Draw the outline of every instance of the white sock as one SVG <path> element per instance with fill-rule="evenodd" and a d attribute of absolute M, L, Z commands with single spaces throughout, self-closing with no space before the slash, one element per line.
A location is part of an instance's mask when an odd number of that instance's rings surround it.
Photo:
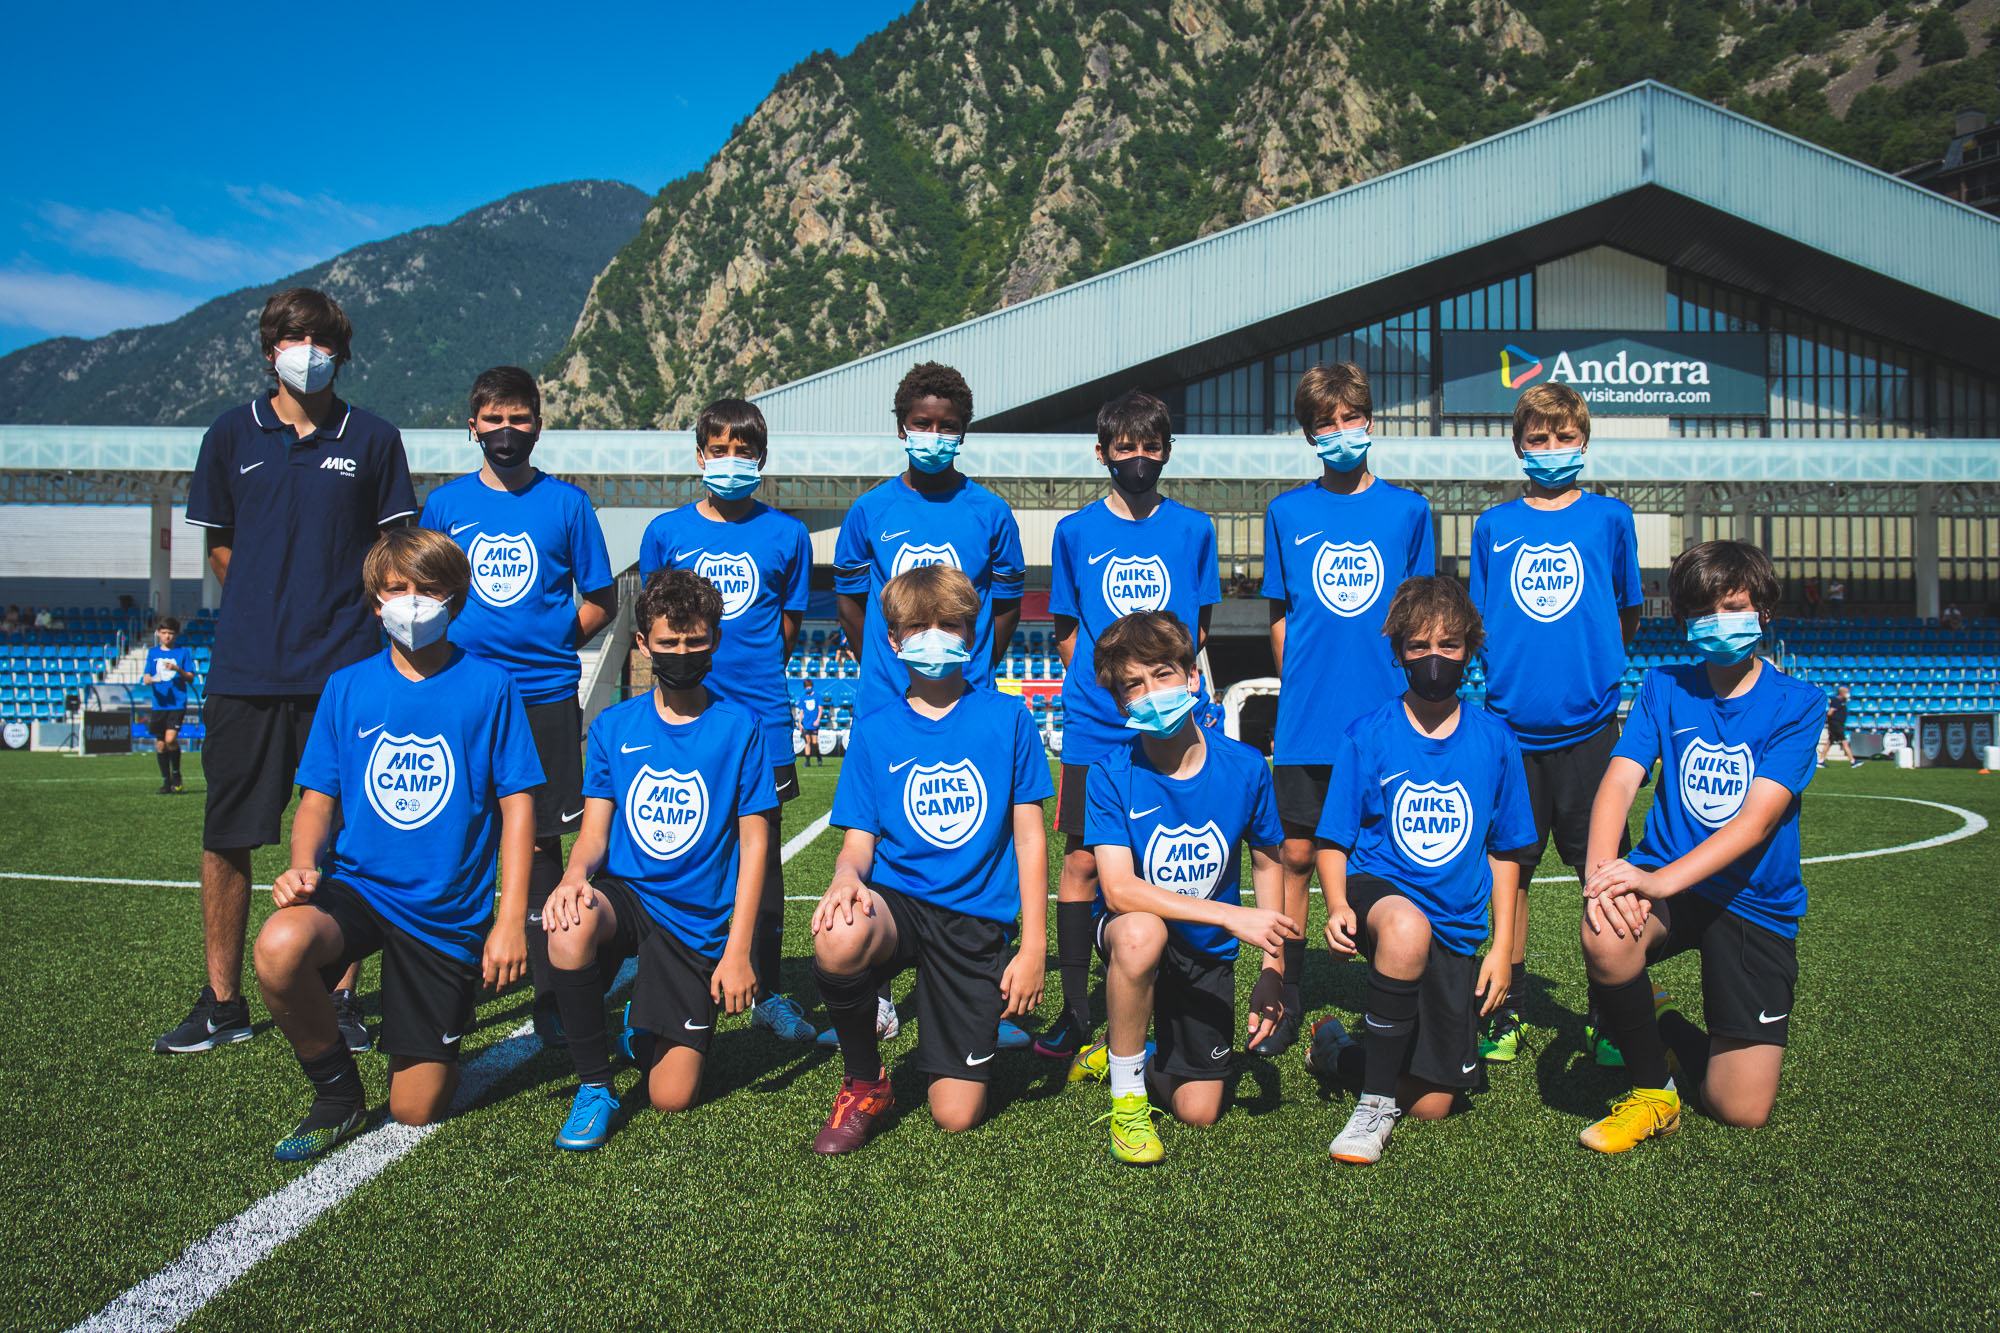
<path fill-rule="evenodd" d="M 1111 1092 L 1114 1097 L 1145 1093 L 1144 1074 L 1146 1056 L 1143 1050 L 1131 1056 L 1109 1055 L 1109 1076 Z"/>

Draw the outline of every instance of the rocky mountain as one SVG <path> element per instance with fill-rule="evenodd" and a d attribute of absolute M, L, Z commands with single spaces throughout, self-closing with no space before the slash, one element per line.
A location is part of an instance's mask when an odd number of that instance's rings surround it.
<path fill-rule="evenodd" d="M 361 246 L 268 285 L 232 292 L 163 325 L 120 331 L 95 339 L 55 338 L 0 357 L 0 422 L 205 426 L 224 409 L 256 394 L 269 382 L 259 352 L 257 318 L 269 294 L 294 286 L 321 287 L 339 300 L 355 326 L 354 359 L 339 376 L 342 396 L 402 426 L 445 426 L 464 421 L 466 392 L 476 372 L 497 362 L 539 367 L 565 342 L 595 276 L 639 228 L 648 203 L 645 193 L 621 182 L 583 181 L 525 190 L 441 224 Z"/>
<path fill-rule="evenodd" d="M 1733 0 L 1171 0 L 1163 5 L 1082 0 L 925 0 L 843 57 L 821 52 L 792 69 L 705 168 L 662 189 L 638 233 L 599 276 L 568 343 L 549 367 L 551 420 L 574 426 L 685 426 L 703 403 L 724 392 L 752 393 L 1443 151 L 1641 78 L 1656 77 L 1881 166 L 1900 167 L 1942 148 L 1954 101 L 1994 87 L 2000 55 L 1991 49 L 1994 0 L 1882 5 L 1866 0 L 1744 4 Z"/>

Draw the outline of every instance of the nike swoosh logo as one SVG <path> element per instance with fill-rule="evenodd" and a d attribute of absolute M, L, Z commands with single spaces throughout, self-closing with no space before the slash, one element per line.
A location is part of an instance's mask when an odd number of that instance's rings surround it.
<path fill-rule="evenodd" d="M 365 738 L 377 731 L 382 729 L 385 724 L 376 724 L 376 726 L 363 730 L 357 731 L 357 738 Z"/>
<path fill-rule="evenodd" d="M 684 1020 L 684 1029 L 691 1031 L 698 1031 L 707 1030 L 713 1025 L 709 1024 L 696 1025 L 690 1020 Z"/>
<path fill-rule="evenodd" d="M 239 467 L 239 475 L 245 474 L 249 471 L 262 466 L 265 460 L 261 460 L 257 462 Z"/>
<path fill-rule="evenodd" d="M 580 817 L 584 810 L 582 807 L 578 811 L 563 813 L 560 817 L 560 822 L 567 822 Z"/>
<path fill-rule="evenodd" d="M 477 521 L 467 523 L 450 528 L 450 535 L 455 537 L 470 528 L 477 526 Z"/>
<path fill-rule="evenodd" d="M 1403 770 L 1380 780 L 1380 785 L 1385 786 L 1397 778 L 1406 774 L 1410 770 Z"/>
<path fill-rule="evenodd" d="M 892 774 L 897 773 L 914 762 L 914 756 L 897 764 L 891 765 L 888 771 Z"/>
<path fill-rule="evenodd" d="M 1316 530 L 1313 532 L 1293 539 L 1295 546 L 1301 545 L 1315 537 L 1319 536 L 1322 530 Z"/>
<path fill-rule="evenodd" d="M 701 554 L 700 548 L 687 551 L 675 551 L 673 558 L 677 560 L 684 559 Z"/>
<path fill-rule="evenodd" d="M 881 536 L 880 540 L 884 542 L 892 541 L 899 537 L 906 535 L 910 530 L 905 529 L 892 533 L 886 533 Z"/>
<path fill-rule="evenodd" d="M 1113 550 L 1108 550 L 1098 555 L 1089 557 L 1086 562 L 1090 565 L 1095 565 L 1113 554 Z"/>
<path fill-rule="evenodd" d="M 650 743 L 635 747 L 627 745 L 621 743 L 621 753 L 628 754 L 639 751 L 645 750 L 650 748 Z"/>
<path fill-rule="evenodd" d="M 1157 805 L 1142 811 L 1132 811 L 1128 809 L 1128 816 L 1133 819 L 1138 819 L 1155 812 L 1161 808 Z"/>
<path fill-rule="evenodd" d="M 1506 543 L 1494 543 L 1492 547 L 1492 553 L 1497 554 L 1501 553 L 1523 540 L 1523 537 L 1518 537 Z"/>
<path fill-rule="evenodd" d="M 965 1062 L 967 1066 L 977 1066 L 985 1063 L 993 1058 L 993 1053 L 989 1053 L 982 1057 L 975 1057 L 969 1054 L 965 1058 Z"/>
<path fill-rule="evenodd" d="M 1691 726 L 1674 730 L 1671 734 L 1676 736 L 1691 731 L 1697 731 L 1699 726 Z"/>
<path fill-rule="evenodd" d="M 1477 1062 L 1461 1066 L 1461 1073 L 1470 1073 L 1478 1068 Z"/>
<path fill-rule="evenodd" d="M 1788 1017 L 1789 1011 L 1775 1016 L 1770 1016 L 1760 1009 L 1759 1022 L 1765 1024 L 1774 1023 Z"/>
<path fill-rule="evenodd" d="M 1230 1055 L 1230 1048 L 1212 1048 L 1210 1054 L 1210 1058 L 1214 1060 L 1218 1060 L 1226 1058 Z"/>
<path fill-rule="evenodd" d="M 450 1045 L 458 1043 L 462 1037 L 462 1033 L 457 1034 L 452 1034 L 441 1036 L 441 1044 Z"/>

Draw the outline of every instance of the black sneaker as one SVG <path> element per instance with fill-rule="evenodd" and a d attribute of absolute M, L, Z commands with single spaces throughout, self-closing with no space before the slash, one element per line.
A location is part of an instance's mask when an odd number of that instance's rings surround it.
<path fill-rule="evenodd" d="M 1266 1039 L 1251 1048 L 1251 1054 L 1267 1058 L 1279 1056 L 1289 1050 L 1297 1041 L 1301 1024 L 1301 1015 L 1287 1012 L 1282 1017 L 1277 1026 Z"/>
<path fill-rule="evenodd" d="M 154 794 L 159 795 L 168 795 L 173 793 L 173 786 L 171 781 L 163 781 L 161 785 L 157 788 Z"/>
<path fill-rule="evenodd" d="M 355 1053 L 362 1053 L 371 1049 L 372 1038 L 366 1025 L 361 1005 L 352 989 L 338 989 L 332 992 L 332 1001 L 339 1030 L 349 1051 Z"/>
<path fill-rule="evenodd" d="M 1051 1059 L 1071 1059 L 1088 1043 L 1092 1034 L 1081 1022 L 1073 1010 L 1066 1009 L 1059 1017 L 1056 1023 L 1034 1041 L 1033 1048 L 1036 1054 Z"/>
<path fill-rule="evenodd" d="M 191 1012 L 183 1022 L 157 1039 L 154 1046 L 155 1054 L 176 1054 L 202 1052 L 224 1045 L 249 1040 L 253 1034 L 246 1003 L 241 997 L 228 1002 L 218 1002 L 211 987 L 204 985 Z"/>

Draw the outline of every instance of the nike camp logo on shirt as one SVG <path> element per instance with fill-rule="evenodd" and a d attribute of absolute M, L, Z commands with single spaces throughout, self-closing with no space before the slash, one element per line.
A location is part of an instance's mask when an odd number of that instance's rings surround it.
<path fill-rule="evenodd" d="M 1493 543 L 1492 550 L 1492 554 L 1500 554 L 1514 545 L 1524 539 L 1520 537 L 1517 537 L 1505 543 Z"/>

